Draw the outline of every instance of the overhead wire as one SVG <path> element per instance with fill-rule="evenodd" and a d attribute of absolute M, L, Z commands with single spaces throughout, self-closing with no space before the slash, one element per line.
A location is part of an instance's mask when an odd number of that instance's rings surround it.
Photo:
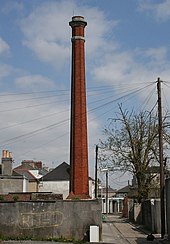
<path fill-rule="evenodd" d="M 0 97 L 11 96 L 29 95 L 38 94 L 47 93 L 66 92 L 70 92 L 70 89 L 56 89 L 52 90 L 36 91 L 27 92 L 23 92 L 9 93 L 0 93 Z M 143 85 L 143 82 L 138 82 L 126 83 L 128 82 L 124 83 L 122 83 L 124 82 L 120 83 L 116 85 L 114 84 L 115 85 L 111 85 L 105 86 L 107 85 L 99 86 L 87 87 L 87 92 L 88 90 L 99 89 L 106 89 L 106 88 L 110 89 L 111 87 L 115 89 L 117 87 L 123 86 L 123 87 L 131 85 L 134 86 L 135 84 L 139 85 L 139 84 Z M 150 82 L 145 82 L 145 84 L 148 84 L 152 82 Z"/>
<path fill-rule="evenodd" d="M 2 130 L 18 126 L 18 125 L 22 125 L 28 123 L 44 118 L 47 118 L 54 115 L 59 114 L 66 111 L 70 111 L 68 110 L 63 110 L 65 111 L 61 111 L 57 113 L 53 113 L 48 115 L 43 116 L 30 120 L 18 123 L 14 125 L 7 126 L 0 128 L 0 130 Z M 108 97 L 105 97 L 105 98 L 90 102 L 87 104 L 92 104 L 100 102 L 105 100 L 109 100 L 107 99 L 114 97 L 112 96 Z M 3 112 L 11 111 L 12 110 L 12 111 L 15 109 L 9 109 L 11 110 L 3 110 Z M 16 108 L 15 111 L 19 109 L 20 108 Z M 34 106 L 39 106 L 37 105 L 33 105 Z M 32 108 L 32 104 L 31 106 Z"/>
<path fill-rule="evenodd" d="M 11 112 L 24 109 L 29 108 L 33 108 L 46 105 L 53 104 L 59 101 L 57 99 L 56 101 L 44 103 L 33 105 L 28 105 L 23 107 L 13 108 L 8 109 L 4 110 L 0 110 L 0 113 L 9 112 Z M 60 100 L 60 104 L 62 102 L 68 102 L 68 100 Z"/>
<path fill-rule="evenodd" d="M 40 144 L 37 146 L 35 147 L 34 145 L 34 148 L 23 153 L 22 154 L 22 155 L 26 155 L 31 152 L 43 147 L 46 146 L 51 143 L 58 140 L 59 139 L 60 139 L 65 136 L 68 135 L 68 132 L 67 132 L 63 134 L 59 136 L 58 136 L 55 138 L 49 141 L 48 141 L 45 143 Z"/>
<path fill-rule="evenodd" d="M 166 104 L 170 112 L 170 107 L 167 99 L 165 93 L 163 89 L 163 93 Z M 168 87 L 169 88 L 170 88 L 170 86 L 167 86 L 167 84 L 165 82 L 164 85 Z"/>
<path fill-rule="evenodd" d="M 18 123 L 14 125 L 7 126 L 0 128 L 0 130 L 8 129 L 9 128 L 16 127 L 16 126 L 28 123 L 44 118 L 48 118 L 50 116 L 54 116 L 52 115 L 58 114 L 62 112 L 65 112 L 63 111 L 60 112 L 51 114 L 45 116 L 41 116 L 41 117 L 26 121 Z M 107 97 L 102 99 L 96 100 L 98 101 L 89 102 L 89 104 L 91 104 L 103 101 L 112 97 L 111 95 L 110 97 Z M 25 108 L 25 107 L 21 108 L 12 109 L 8 110 L 3 110 L 3 112 L 11 111 L 12 110 L 12 111 Z M 38 105 L 32 105 L 28 107 L 32 107 L 39 106 L 40 104 Z M 109 108 L 108 113 L 110 110 Z M 119 97 L 118 99 L 120 99 Z"/>
<path fill-rule="evenodd" d="M 28 101 L 34 100 L 45 99 L 50 98 L 58 96 L 62 96 L 67 95 L 69 94 L 56 94 L 58 95 L 54 94 L 56 95 L 47 96 L 35 97 L 31 98 L 27 98 L 14 100 L 9 100 L 5 101 L 7 100 L 1 101 L 0 100 L 0 104 L 6 103 L 4 104 L 9 103 L 19 102 Z"/>
<path fill-rule="evenodd" d="M 9 145 L 14 142 L 18 141 L 20 139 L 24 138 L 28 138 L 34 135 L 43 132 L 41 131 L 45 131 L 52 128 L 59 126 L 61 124 L 68 122 L 68 119 L 66 119 L 57 123 L 52 124 L 38 129 L 32 131 L 21 135 L 20 136 L 16 136 L 12 138 L 8 139 L 4 141 L 0 142 L 1 143 L 0 145 L 1 147 Z"/>
<path fill-rule="evenodd" d="M 44 118 L 46 119 L 52 116 L 53 116 L 66 112 L 70 111 L 68 110 L 69 109 L 57 112 L 42 116 L 29 120 L 15 124 L 10 125 L 5 127 L 0 128 L 0 131 L 3 130 L 11 128 L 25 124 L 37 121 Z"/>
<path fill-rule="evenodd" d="M 41 132 L 55 127 L 61 125 L 66 122 L 68 122 L 68 119 L 61 121 L 57 123 L 55 123 L 51 125 L 41 128 L 25 134 L 9 139 L 2 142 L 0 146 L 3 146 L 8 145 L 14 142 L 15 141 L 17 141 L 21 139 L 30 137 L 38 133 L 42 133 Z M 138 92 L 142 90 L 147 87 L 149 86 L 145 86 L 144 88 L 141 88 L 136 91 L 134 91 L 129 94 L 127 94 L 111 101 L 95 108 L 88 111 L 90 112 L 95 111 L 95 110 L 112 103 L 115 101 L 116 101 L 122 98 L 131 94 L 131 93 Z"/>
<path fill-rule="evenodd" d="M 55 103 L 57 101 L 49 101 L 51 102 L 37 104 L 31 105 L 33 104 L 29 104 L 25 106 L 21 107 L 15 107 L 11 108 L 11 107 L 8 109 L 0 110 L 0 114 L 1 113 L 7 112 L 20 110 L 25 109 L 37 107 L 46 105 Z M 0 103 L 6 103 L 4 104 L 17 102 L 22 101 L 20 102 L 40 99 L 48 98 L 57 97 L 53 95 L 51 96 L 36 97 L 32 98 L 27 98 L 20 100 L 22 99 L 12 100 L 4 101 L 0 101 Z M 61 102 L 65 102 L 70 101 L 70 98 L 62 100 L 59 101 Z M 106 92 L 102 93 L 102 95 L 108 93 L 112 93 L 112 92 L 110 89 Z M 58 94 L 58 96 L 63 96 L 63 94 Z M 100 96 L 101 96 L 101 93 L 97 94 Z M 91 95 L 94 97 L 94 94 Z M 133 90 L 135 90 L 134 87 Z M 89 95 L 88 95 L 89 97 L 91 96 Z M 30 94 L 29 92 L 28 94 Z M 13 93 L 12 95 L 14 95 Z"/>
<path fill-rule="evenodd" d="M 145 94 L 147 95 L 144 100 L 145 102 L 142 104 L 140 104 L 142 105 L 137 108 L 138 111 L 141 110 L 143 111 L 149 103 L 155 92 L 155 88 L 153 88 L 150 92 L 149 94 Z"/>
<path fill-rule="evenodd" d="M 61 92 L 65 91 L 63 92 L 68 91 L 70 90 L 67 89 L 63 89 L 59 90 L 53 90 L 39 91 L 26 92 L 22 92 L 10 93 L 0 93 L 0 97 L 10 96 L 27 95 L 37 94 L 48 93 Z"/>
<path fill-rule="evenodd" d="M 135 93 L 142 91 L 144 89 L 149 87 L 151 85 L 147 85 L 149 86 L 146 86 L 142 88 L 140 88 L 135 91 L 133 91 L 129 93 L 119 97 L 110 101 L 106 103 L 96 107 L 96 108 L 89 110 L 91 111 L 95 111 L 96 109 L 100 109 L 104 107 L 113 103 L 114 102 L 124 98 Z"/>

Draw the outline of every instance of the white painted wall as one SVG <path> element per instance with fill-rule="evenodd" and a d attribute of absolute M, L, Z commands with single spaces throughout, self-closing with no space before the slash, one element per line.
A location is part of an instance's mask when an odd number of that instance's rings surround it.
<path fill-rule="evenodd" d="M 95 197 L 95 182 L 91 180 L 89 180 L 89 194 L 92 199 L 96 198 Z"/>
<path fill-rule="evenodd" d="M 44 181 L 40 183 L 39 191 L 42 192 L 51 192 L 57 194 L 63 194 L 63 199 L 67 199 L 66 198 L 69 194 L 69 181 Z"/>
<path fill-rule="evenodd" d="M 27 192 L 28 190 L 28 186 L 29 182 L 28 181 L 24 176 L 23 181 L 23 192 Z"/>
<path fill-rule="evenodd" d="M 43 175 L 39 174 L 39 170 L 35 169 L 37 170 L 33 169 L 35 170 L 29 170 L 29 171 L 36 179 L 40 179 Z"/>
<path fill-rule="evenodd" d="M 40 183 L 39 190 L 41 192 L 51 192 L 57 194 L 63 194 L 63 199 L 66 199 L 69 194 L 69 181 L 43 181 Z M 90 179 L 89 184 L 89 193 L 90 197 L 94 198 L 94 185 Z"/>

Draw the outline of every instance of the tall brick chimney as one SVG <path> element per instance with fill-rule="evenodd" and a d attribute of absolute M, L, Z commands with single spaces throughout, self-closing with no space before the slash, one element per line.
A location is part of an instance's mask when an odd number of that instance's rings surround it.
<path fill-rule="evenodd" d="M 72 66 L 71 89 L 71 117 L 70 140 L 70 193 L 68 198 L 73 199 L 73 198 L 86 199 L 90 198 L 89 195 L 89 190 L 88 167 L 88 157 L 87 134 L 87 125 L 86 102 L 86 93 L 85 70 L 85 59 L 84 44 L 85 40 L 84 35 L 84 29 L 87 23 L 82 16 L 74 16 L 69 23 L 72 29 Z"/>

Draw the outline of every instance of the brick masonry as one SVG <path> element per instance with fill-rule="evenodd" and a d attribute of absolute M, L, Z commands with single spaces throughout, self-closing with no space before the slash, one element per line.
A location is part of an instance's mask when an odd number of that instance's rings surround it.
<path fill-rule="evenodd" d="M 86 102 L 86 93 L 85 70 L 85 60 L 84 33 L 84 29 L 87 24 L 82 16 L 74 16 L 69 24 L 72 28 L 72 69 L 71 92 L 71 124 L 70 147 L 70 165 L 71 169 L 70 186 L 70 193 L 68 198 L 73 198 L 77 197 L 81 199 L 85 199 L 89 198 L 88 173 L 88 154 L 87 131 L 87 125 Z"/>

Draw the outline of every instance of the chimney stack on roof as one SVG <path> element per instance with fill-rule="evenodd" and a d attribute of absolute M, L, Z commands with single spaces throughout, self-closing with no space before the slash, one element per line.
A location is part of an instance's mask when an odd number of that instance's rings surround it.
<path fill-rule="evenodd" d="M 6 175 L 11 176 L 12 174 L 12 161 L 13 163 L 12 157 L 12 153 L 7 150 L 3 150 L 2 153 L 2 161 L 1 159 L 2 165 L 2 175 Z"/>

